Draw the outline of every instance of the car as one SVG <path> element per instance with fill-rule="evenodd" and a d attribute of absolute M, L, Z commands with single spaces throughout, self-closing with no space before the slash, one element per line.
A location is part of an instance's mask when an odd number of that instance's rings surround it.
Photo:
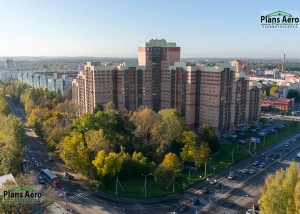
<path fill-rule="evenodd" d="M 34 156 L 31 158 L 34 163 L 35 161 L 35 157 Z"/>
<path fill-rule="evenodd" d="M 261 163 L 259 166 L 260 168 L 264 168 L 265 167 L 265 163 Z"/>
<path fill-rule="evenodd" d="M 229 179 L 231 180 L 235 178 L 235 176 L 236 176 L 234 171 L 230 171 L 228 178 Z"/>
<path fill-rule="evenodd" d="M 297 140 L 298 139 L 293 139 L 293 142 L 296 142 Z"/>
<path fill-rule="evenodd" d="M 253 210 L 252 209 L 248 209 L 246 213 L 247 214 L 252 214 L 253 212 Z"/>
<path fill-rule="evenodd" d="M 28 171 L 25 167 L 25 169 L 23 169 L 23 173 L 26 174 L 28 173 Z"/>
<path fill-rule="evenodd" d="M 38 163 L 37 165 L 37 169 L 41 170 L 43 168 L 41 163 Z"/>
<path fill-rule="evenodd" d="M 228 202 L 228 207 L 233 207 L 235 204 L 235 202 L 231 201 Z"/>
<path fill-rule="evenodd" d="M 188 205 L 184 204 L 186 205 L 184 205 L 180 208 L 180 212 L 184 212 L 188 210 L 189 209 Z"/>
<path fill-rule="evenodd" d="M 278 149 L 277 147 L 277 152 L 281 152 L 282 150 L 282 148 L 280 146 Z"/>
<path fill-rule="evenodd" d="M 62 193 L 58 190 L 55 190 L 55 194 L 60 197 L 62 197 Z"/>
<path fill-rule="evenodd" d="M 243 132 L 241 132 L 237 135 L 244 136 L 246 134 Z"/>
<path fill-rule="evenodd" d="M 47 159 L 51 162 L 53 162 L 54 161 L 52 157 L 50 157 Z"/>
<path fill-rule="evenodd" d="M 67 172 L 64 172 L 63 175 L 70 180 L 76 179 L 75 178 L 75 177 L 71 175 Z"/>
<path fill-rule="evenodd" d="M 256 170 L 252 169 L 249 171 L 249 175 L 250 173 L 251 175 L 255 173 L 255 171 Z"/>
<path fill-rule="evenodd" d="M 269 153 L 269 155 L 267 156 L 272 157 L 273 155 L 273 153 Z"/>
<path fill-rule="evenodd" d="M 232 140 L 234 138 L 232 137 L 226 137 L 227 140 Z"/>
<path fill-rule="evenodd" d="M 272 157 L 276 159 L 277 158 L 279 158 L 279 155 L 277 154 L 273 154 L 273 156 Z"/>
<path fill-rule="evenodd" d="M 297 157 L 300 158 L 300 151 L 298 154 L 297 152 Z"/>
<path fill-rule="evenodd" d="M 200 203 L 199 199 L 197 198 L 198 199 L 194 199 L 192 202 L 193 205 L 196 205 Z"/>
<path fill-rule="evenodd" d="M 259 132 L 258 135 L 259 136 L 263 137 L 267 135 L 265 132 Z"/>
<path fill-rule="evenodd" d="M 231 136 L 234 138 L 237 138 L 239 136 L 235 134 Z"/>
<path fill-rule="evenodd" d="M 242 170 L 243 175 L 244 174 L 247 173 L 249 170 L 245 168 Z"/>
<path fill-rule="evenodd" d="M 270 132 L 274 133 L 276 131 L 273 129 L 271 129 Z"/>
<path fill-rule="evenodd" d="M 38 179 L 40 184 L 45 184 L 44 180 L 42 176 L 39 176 Z"/>
<path fill-rule="evenodd" d="M 32 152 L 28 147 L 27 152 L 28 154 L 32 154 Z"/>
<path fill-rule="evenodd" d="M 252 132 L 256 132 L 256 129 L 251 129 Z"/>
<path fill-rule="evenodd" d="M 35 160 L 34 163 L 36 167 L 38 165 L 38 161 Z"/>
<path fill-rule="evenodd" d="M 213 186 L 216 188 L 219 188 L 223 185 L 221 183 L 217 183 Z"/>
<path fill-rule="evenodd" d="M 29 156 L 33 157 L 34 156 L 33 153 L 30 153 Z"/>
<path fill-rule="evenodd" d="M 238 144 L 243 144 L 241 145 L 245 144 L 245 141 L 244 140 L 240 140 L 239 139 Z"/>
<path fill-rule="evenodd" d="M 286 148 L 285 150 L 284 148 L 284 152 L 289 152 L 290 150 Z"/>
<path fill-rule="evenodd" d="M 218 182 L 214 179 L 210 181 L 210 185 L 213 185 L 217 183 Z"/>
<path fill-rule="evenodd" d="M 287 143 L 283 146 L 288 147 L 289 147 L 289 143 Z"/>
<path fill-rule="evenodd" d="M 202 188 L 202 194 L 205 195 L 208 193 L 209 193 L 209 189 L 204 188 L 203 190 Z"/>
<path fill-rule="evenodd" d="M 256 211 L 260 211 L 259 204 L 255 204 L 253 208 L 255 212 Z"/>
<path fill-rule="evenodd" d="M 257 166 L 259 162 L 258 161 L 254 161 L 253 164 L 255 166 Z"/>

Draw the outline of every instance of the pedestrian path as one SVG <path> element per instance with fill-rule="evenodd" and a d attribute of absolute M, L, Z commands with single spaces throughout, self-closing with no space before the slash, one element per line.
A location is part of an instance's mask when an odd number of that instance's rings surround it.
<path fill-rule="evenodd" d="M 219 212 L 217 213 L 231 214 L 237 214 L 239 213 L 235 211 L 228 208 L 225 208 L 220 206 L 215 209 Z"/>
<path fill-rule="evenodd" d="M 199 199 L 200 204 L 207 205 L 209 202 L 204 199 L 198 197 L 198 196 L 187 193 L 186 193 L 182 196 L 185 198 L 191 200 Z"/>
<path fill-rule="evenodd" d="M 78 200 L 82 198 L 84 198 L 94 193 L 92 192 L 94 191 L 86 191 L 81 193 L 80 193 L 76 195 L 68 197 L 67 200 L 67 202 L 73 202 Z"/>

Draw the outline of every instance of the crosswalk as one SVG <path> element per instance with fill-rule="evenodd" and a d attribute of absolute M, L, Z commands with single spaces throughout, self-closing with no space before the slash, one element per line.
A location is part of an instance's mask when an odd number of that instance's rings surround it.
<path fill-rule="evenodd" d="M 206 200 L 198 197 L 198 196 L 187 193 L 186 193 L 182 196 L 185 198 L 189 200 L 193 200 L 198 198 L 200 202 L 200 204 L 206 205 L 210 202 Z"/>
<path fill-rule="evenodd" d="M 94 193 L 91 191 L 86 191 L 84 192 L 83 192 L 73 196 L 67 197 L 67 202 L 74 202 L 80 199 L 88 196 Z"/>
<path fill-rule="evenodd" d="M 239 213 L 235 211 L 228 208 L 222 207 L 220 206 L 215 209 L 219 212 L 217 213 L 231 214 L 237 214 Z"/>

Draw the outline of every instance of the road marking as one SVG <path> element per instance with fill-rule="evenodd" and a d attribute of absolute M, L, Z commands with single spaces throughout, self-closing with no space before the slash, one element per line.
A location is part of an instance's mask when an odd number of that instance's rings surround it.
<path fill-rule="evenodd" d="M 87 192 L 83 192 L 73 196 L 67 198 L 67 202 L 73 202 L 85 197 L 89 196 L 90 195 L 94 193 L 91 191 L 85 191 Z"/>

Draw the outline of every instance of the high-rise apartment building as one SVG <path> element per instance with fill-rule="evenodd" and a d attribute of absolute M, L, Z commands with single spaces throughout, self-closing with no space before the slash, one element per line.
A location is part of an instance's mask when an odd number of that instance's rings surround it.
<path fill-rule="evenodd" d="M 84 70 L 80 72 L 77 79 L 73 79 L 72 88 L 74 101 L 80 105 L 80 114 L 85 113 L 92 113 L 97 104 L 104 104 L 112 100 L 119 110 L 125 108 L 129 110 L 135 110 L 141 106 L 146 106 L 156 111 L 168 108 L 174 108 L 178 110 L 190 130 L 196 130 L 200 125 L 206 124 L 213 128 L 216 133 L 225 133 L 239 127 L 240 125 L 252 123 L 258 120 L 260 113 L 261 91 L 261 85 L 256 82 L 250 82 L 249 69 L 246 62 L 241 60 L 236 60 L 229 63 L 216 63 L 209 66 L 191 66 L 184 62 L 180 62 L 180 47 L 176 47 L 176 43 L 167 43 L 166 40 L 150 40 L 150 43 L 143 43 L 138 49 L 138 63 L 123 63 L 118 66 L 104 66 L 98 65 L 88 62 Z"/>
<path fill-rule="evenodd" d="M 5 62 L 6 70 L 11 71 L 13 71 L 13 60 L 11 59 L 7 59 Z"/>

